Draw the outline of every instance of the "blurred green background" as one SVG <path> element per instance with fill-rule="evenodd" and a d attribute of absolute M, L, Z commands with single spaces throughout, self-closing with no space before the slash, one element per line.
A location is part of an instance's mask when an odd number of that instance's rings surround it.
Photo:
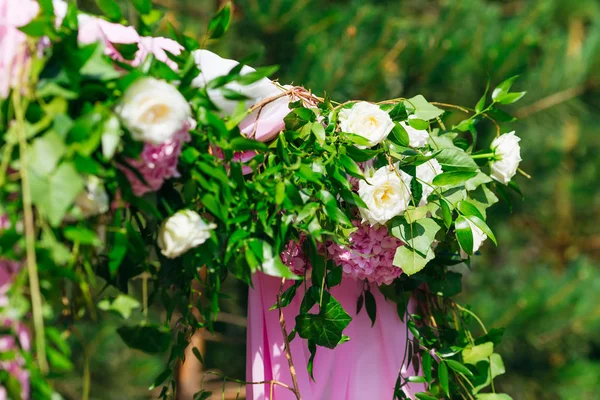
<path fill-rule="evenodd" d="M 514 90 L 527 90 L 526 98 L 507 110 L 520 119 L 508 126 L 522 138 L 522 168 L 534 178 L 517 177 L 525 199 L 513 197 L 512 210 L 505 204 L 495 207 L 489 219 L 501 245 L 498 250 L 488 241 L 481 256 L 474 260 L 461 302 L 470 304 L 489 327 L 507 327 L 501 349 L 508 373 L 497 379 L 496 388 L 512 395 L 514 399 L 598 399 L 600 385 L 600 170 L 600 0 L 436 0 L 234 0 L 234 22 L 224 40 L 207 43 L 207 47 L 223 56 L 238 59 L 255 55 L 252 65 L 281 65 L 277 76 L 281 82 L 302 85 L 319 94 L 326 90 L 332 98 L 376 100 L 421 94 L 431 100 L 473 107 L 483 92 L 488 78 L 495 84 L 512 75 L 520 75 Z M 113 333 L 118 323 L 105 319 L 100 326 L 87 327 L 86 335 L 94 344 L 92 355 L 92 399 L 144 399 L 152 397 L 146 389 L 165 361 L 128 350 Z M 229 281 L 230 289 L 240 297 L 223 305 L 232 321 L 219 324 L 220 335 L 206 343 L 206 365 L 243 380 L 244 373 L 244 287 Z M 209 20 L 219 5 L 219 0 L 159 0 L 154 3 L 166 11 L 168 21 L 201 39 Z M 77 399 L 80 368 L 60 385 L 67 398 Z M 492 126 L 479 125 L 482 144 L 491 142 Z M 83 351 L 75 349 L 76 361 L 83 366 Z"/>

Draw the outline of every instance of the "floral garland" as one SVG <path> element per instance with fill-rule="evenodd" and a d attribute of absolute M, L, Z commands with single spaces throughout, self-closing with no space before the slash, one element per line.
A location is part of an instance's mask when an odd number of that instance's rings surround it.
<path fill-rule="evenodd" d="M 297 282 L 279 295 L 278 308 L 286 307 L 295 296 L 303 296 L 303 308 L 289 337 L 307 341 L 313 357 L 319 346 L 332 348 L 348 340 L 343 333 L 351 318 L 328 291 L 339 284 L 343 275 L 367 282 L 361 299 L 373 321 L 377 317 L 370 290 L 381 290 L 388 300 L 397 303 L 399 317 L 406 321 L 414 339 L 407 343 L 407 357 L 423 375 L 398 379 L 395 398 L 406 398 L 401 389 L 408 381 L 425 383 L 426 390 L 415 396 L 420 399 L 452 398 L 507 399 L 507 395 L 494 393 L 493 379 L 504 371 L 501 358 L 495 351 L 502 331 L 484 329 L 478 337 L 467 326 L 477 316 L 450 299 L 460 291 L 460 275 L 453 266 L 467 262 L 487 239 L 497 242 L 485 219 L 487 209 L 518 186 L 514 182 L 520 160 L 519 138 L 512 132 L 503 134 L 499 124 L 513 119 L 498 107 L 519 100 L 525 92 L 510 92 L 514 77 L 501 83 L 472 109 L 429 102 L 422 95 L 373 103 L 361 101 L 338 103 L 300 87 L 282 86 L 266 78 L 276 70 L 270 67 L 254 69 L 201 49 L 199 43 L 172 30 L 172 39 L 149 36 L 162 16 L 148 1 L 133 1 L 140 23 L 137 29 L 124 25 L 121 10 L 113 0 L 98 2 L 107 19 L 88 15 L 61 1 L 0 0 L 2 27 L 0 43 L 0 231 L 0 350 L 9 354 L 0 361 L 0 398 L 49 399 L 54 391 L 44 376 L 60 368 L 69 347 L 53 325 L 67 326 L 97 313 L 95 301 L 103 301 L 102 309 L 119 312 L 120 299 L 127 298 L 127 285 L 136 277 L 143 278 L 143 322 L 124 325 L 118 332 L 127 345 L 150 353 L 170 350 L 169 366 L 153 385 L 164 385 L 161 397 L 167 399 L 173 370 L 195 329 L 212 329 L 219 306 L 222 280 L 228 273 L 249 284 L 251 274 L 258 271 Z M 219 39 L 230 23 L 231 9 L 227 3 L 209 23 L 206 38 Z M 498 130 L 488 149 L 478 150 L 476 125 L 488 123 Z M 157 326 L 146 319 L 149 301 L 165 307 L 168 317 Z M 124 292 L 115 298 L 92 291 L 98 278 Z M 448 130 L 443 119 L 453 110 L 469 116 Z M 30 354 L 30 330 L 24 324 L 31 314 L 35 361 Z M 411 295 L 419 302 L 419 312 L 409 313 L 406 306 Z M 198 301 L 192 281 L 200 282 L 202 301 Z M 53 310 L 52 316 L 42 315 L 42 302 Z M 201 320 L 189 309 L 191 303 L 201 312 Z M 63 297 L 64 286 L 77 289 Z M 492 393 L 479 393 L 491 384 Z M 318 303 L 318 313 L 308 311 Z"/>

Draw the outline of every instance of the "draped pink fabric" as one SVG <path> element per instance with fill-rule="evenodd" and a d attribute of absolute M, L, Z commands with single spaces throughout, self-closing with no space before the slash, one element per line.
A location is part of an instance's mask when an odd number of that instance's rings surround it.
<path fill-rule="evenodd" d="M 297 337 L 291 342 L 291 351 L 296 370 L 300 392 L 304 400 L 392 400 L 398 371 L 402 370 L 403 376 L 415 375 L 412 366 L 405 369 L 402 365 L 405 349 L 407 331 L 406 326 L 398 317 L 395 304 L 387 302 L 378 290 L 373 290 L 377 305 L 377 318 L 374 327 L 364 309 L 356 316 L 356 305 L 363 283 L 349 278 L 344 278 L 341 285 L 333 288 L 331 293 L 354 319 L 344 332 L 351 340 L 333 349 L 318 348 L 314 366 L 315 382 L 311 380 L 306 368 L 310 356 L 305 339 Z M 275 302 L 280 285 L 280 279 L 258 273 L 253 276 L 254 288 L 249 289 L 247 353 L 247 378 L 249 382 L 275 380 L 293 386 L 285 356 L 278 310 L 268 311 Z M 295 400 L 295 395 L 287 389 L 278 385 L 262 384 L 247 386 L 247 399 L 260 400 L 266 399 L 283 400 Z M 302 296 L 297 296 L 289 306 L 284 309 L 284 316 L 289 333 L 295 324 L 294 318 L 298 313 Z M 422 385 L 412 385 L 404 391 L 410 398 L 415 393 L 423 390 Z"/>

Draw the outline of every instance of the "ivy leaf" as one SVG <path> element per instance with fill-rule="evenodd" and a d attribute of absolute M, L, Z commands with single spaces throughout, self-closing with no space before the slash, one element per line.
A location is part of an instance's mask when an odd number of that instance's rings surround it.
<path fill-rule="evenodd" d="M 406 110 L 406 108 L 403 102 L 398 102 L 392 109 L 389 113 L 390 118 L 395 122 L 402 121 L 406 120 L 408 117 Z"/>
<path fill-rule="evenodd" d="M 464 252 L 468 254 L 472 254 L 473 250 L 473 235 L 470 224 L 466 218 L 462 216 L 460 216 L 456 219 L 455 224 L 456 236 L 459 243 Z"/>
<path fill-rule="evenodd" d="M 390 233 L 394 236 L 403 241 L 406 245 L 405 247 L 409 247 L 415 250 L 419 253 L 424 256 L 431 250 L 431 245 L 440 227 L 432 218 L 425 218 L 409 223 L 405 218 L 397 217 L 392 220 L 390 226 Z"/>
<path fill-rule="evenodd" d="M 421 95 L 418 95 L 410 99 L 404 101 L 404 104 L 407 110 L 413 111 L 413 114 L 416 118 L 427 121 L 434 119 L 442 115 L 444 111 L 435 106 L 431 104 Z"/>
<path fill-rule="evenodd" d="M 212 39 L 217 39 L 223 36 L 227 30 L 231 20 L 231 3 L 227 2 L 217 13 L 210 21 L 208 27 L 208 36 Z"/>
<path fill-rule="evenodd" d="M 333 349 L 342 339 L 342 332 L 348 325 L 352 319 L 346 312 L 338 301 L 327 292 L 323 294 L 323 304 L 319 314 L 301 314 L 296 317 L 296 329 L 300 337 L 307 339 L 318 345 Z"/>
<path fill-rule="evenodd" d="M 402 268 L 403 272 L 404 273 L 409 276 L 418 272 L 424 268 L 427 263 L 435 257 L 433 250 L 430 248 L 424 256 L 406 246 L 401 246 L 397 248 L 393 262 L 393 265 Z"/>
<path fill-rule="evenodd" d="M 130 296 L 123 294 L 121 294 L 112 300 L 107 298 L 102 300 L 98 303 L 98 308 L 104 311 L 112 311 L 117 313 L 125 319 L 129 319 L 134 309 L 140 308 L 140 302 L 136 299 Z"/>
<path fill-rule="evenodd" d="M 462 355 L 464 363 L 469 364 L 476 365 L 479 361 L 486 360 L 490 357 L 494 350 L 494 346 L 492 342 L 487 342 L 480 345 L 470 346 L 463 348 Z"/>
<path fill-rule="evenodd" d="M 171 343 L 171 336 L 168 330 L 151 325 L 138 325 L 136 326 L 124 326 L 119 328 L 117 332 L 123 341 L 131 348 L 143 351 L 148 354 L 153 354 L 165 352 L 169 347 Z"/>

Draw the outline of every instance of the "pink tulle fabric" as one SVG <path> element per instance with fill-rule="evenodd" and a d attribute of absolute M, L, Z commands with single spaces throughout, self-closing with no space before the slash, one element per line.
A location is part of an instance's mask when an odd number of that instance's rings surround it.
<path fill-rule="evenodd" d="M 402 269 L 393 265 L 393 261 L 396 249 L 403 244 L 400 240 L 390 235 L 386 226 L 371 226 L 354 222 L 359 229 L 350 236 L 350 246 L 343 246 L 336 244 L 330 244 L 327 248 L 330 258 L 334 260 L 336 264 L 342 266 L 344 274 L 357 280 L 366 280 L 378 284 L 389 284 L 402 273 Z"/>
<path fill-rule="evenodd" d="M 148 192 L 159 190 L 165 180 L 175 177 L 179 177 L 179 173 L 177 167 L 183 144 L 191 139 L 189 132 L 190 127 L 188 123 L 180 131 L 176 133 L 172 139 L 162 144 L 158 145 L 146 143 L 143 150 L 138 159 L 131 159 L 127 160 L 128 164 L 145 178 L 146 184 L 139 179 L 134 172 L 125 166 L 117 165 L 124 173 L 131 184 L 133 192 L 136 196 L 141 196 Z"/>
<path fill-rule="evenodd" d="M 295 366 L 300 391 L 304 400 L 392 400 L 396 381 L 399 371 L 404 376 L 415 375 L 412 366 L 402 365 L 406 348 L 407 328 L 397 315 L 395 304 L 389 303 L 378 290 L 372 290 L 377 306 L 377 318 L 373 327 L 364 309 L 356 315 L 357 300 L 363 288 L 363 283 L 345 277 L 339 286 L 332 288 L 331 293 L 338 300 L 353 319 L 344 332 L 351 340 L 333 349 L 319 348 L 314 361 L 314 382 L 310 377 L 306 368 L 310 355 L 305 339 L 297 337 L 291 342 L 291 352 Z M 268 310 L 275 303 L 281 279 L 258 273 L 253 276 L 253 287 L 249 292 L 247 344 L 247 380 L 251 382 L 275 380 L 293 386 L 284 351 L 283 337 L 280 326 L 278 310 Z M 247 385 L 247 399 L 258 400 L 272 399 L 277 400 L 295 400 L 295 395 L 285 387 L 267 384 Z M 283 311 L 289 333 L 295 325 L 295 317 L 299 312 L 302 297 L 299 289 L 298 295 Z M 422 384 L 411 384 L 402 388 L 409 397 L 424 389 Z"/>

